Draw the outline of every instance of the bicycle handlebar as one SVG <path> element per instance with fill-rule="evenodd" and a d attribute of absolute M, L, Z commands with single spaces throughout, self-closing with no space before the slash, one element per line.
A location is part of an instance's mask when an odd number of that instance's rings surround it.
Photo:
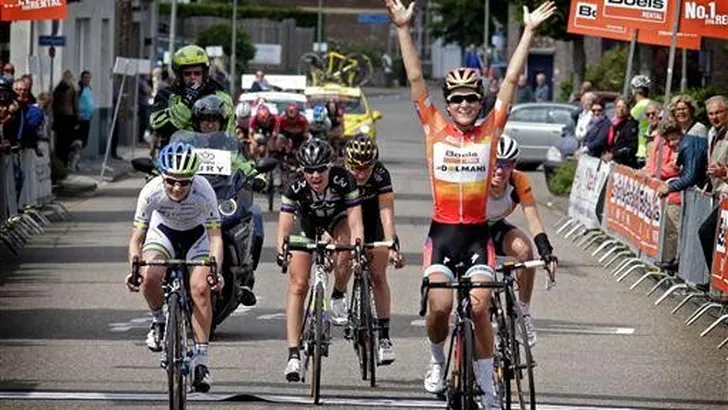
<path fill-rule="evenodd" d="M 421 290 L 421 296 L 419 316 L 424 317 L 426 313 L 428 296 L 429 289 L 434 288 L 467 289 L 480 288 L 501 289 L 506 287 L 508 282 L 504 281 L 472 281 L 468 278 L 462 279 L 456 282 L 430 282 L 429 278 L 425 277 L 422 281 Z M 523 269 L 529 269 L 545 266 L 545 261 L 540 260 L 530 260 L 519 262 L 507 262 L 495 268 L 496 272 L 504 273 L 506 276 L 510 276 L 511 272 Z"/>
<path fill-rule="evenodd" d="M 290 242 L 290 235 L 284 238 L 282 251 L 284 258 L 281 268 L 281 273 L 286 275 L 289 262 L 290 251 L 310 251 L 331 253 L 351 251 L 355 251 L 355 256 L 358 261 L 361 258 L 362 252 L 362 247 L 361 242 L 358 238 L 355 245 L 337 244 L 323 241 L 313 242 Z"/>
<path fill-rule="evenodd" d="M 178 259 L 160 260 L 152 260 L 148 261 L 139 259 L 138 257 L 134 257 L 132 264 L 132 274 L 129 280 L 129 284 L 135 287 L 139 287 L 141 284 L 140 268 L 144 266 L 163 266 L 169 268 L 180 268 L 190 266 L 206 266 L 210 267 L 210 272 L 207 277 L 207 282 L 212 288 L 219 284 L 216 259 L 213 255 L 207 260 L 190 260 L 190 261 Z"/>

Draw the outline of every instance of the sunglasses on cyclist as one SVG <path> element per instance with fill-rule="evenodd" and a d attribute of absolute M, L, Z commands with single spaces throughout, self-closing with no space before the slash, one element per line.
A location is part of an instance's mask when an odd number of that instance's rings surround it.
<path fill-rule="evenodd" d="M 183 188 L 190 186 L 192 182 L 192 179 L 178 179 L 167 177 L 164 178 L 164 183 L 168 186 L 170 187 L 179 186 Z"/>
<path fill-rule="evenodd" d="M 303 169 L 304 173 L 308 174 L 312 174 L 317 173 L 321 174 L 325 172 L 329 169 L 330 165 L 328 164 L 323 164 L 325 165 L 315 166 L 312 167 L 310 166 L 303 167 Z"/>
<path fill-rule="evenodd" d="M 472 104 L 480 101 L 482 97 L 478 94 L 472 93 L 470 94 L 458 94 L 449 96 L 447 100 L 449 104 L 450 103 L 457 104 L 461 104 L 464 100 Z"/>
<path fill-rule="evenodd" d="M 499 168 L 506 170 L 510 170 L 514 168 L 515 167 L 515 163 L 512 161 L 504 161 L 500 160 L 496 162 L 496 167 Z"/>

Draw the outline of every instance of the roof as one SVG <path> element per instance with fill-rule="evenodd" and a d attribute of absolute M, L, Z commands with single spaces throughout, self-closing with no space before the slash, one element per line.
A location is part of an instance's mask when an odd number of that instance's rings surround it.
<path fill-rule="evenodd" d="M 293 101 L 306 102 L 308 98 L 304 95 L 299 93 L 289 92 L 265 91 L 260 92 L 244 93 L 239 96 L 238 102 L 247 101 L 255 101 L 261 98 L 265 99 L 267 101 Z"/>

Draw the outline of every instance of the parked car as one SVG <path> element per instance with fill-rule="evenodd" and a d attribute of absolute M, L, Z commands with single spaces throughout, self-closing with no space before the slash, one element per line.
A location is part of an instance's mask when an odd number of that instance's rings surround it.
<path fill-rule="evenodd" d="M 517 140 L 521 149 L 520 161 L 521 166 L 536 167 L 544 162 L 548 150 L 552 147 L 560 144 L 561 140 L 568 134 L 568 126 L 573 131 L 574 125 L 573 116 L 581 108 L 571 104 L 561 103 L 526 103 L 515 105 L 511 111 L 503 133 Z"/>

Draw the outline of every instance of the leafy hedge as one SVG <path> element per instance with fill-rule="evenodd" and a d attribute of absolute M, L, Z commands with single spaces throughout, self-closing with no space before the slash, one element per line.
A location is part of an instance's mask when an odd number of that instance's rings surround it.
<path fill-rule="evenodd" d="M 553 175 L 547 182 L 549 191 L 555 195 L 560 196 L 564 196 L 569 195 L 572 186 L 577 164 L 576 160 L 570 159 L 561 164 L 555 171 Z"/>
<path fill-rule="evenodd" d="M 593 85 L 593 89 L 597 90 L 622 91 L 624 83 L 624 76 L 626 69 L 628 57 L 628 48 L 624 46 L 617 46 L 604 53 L 601 59 L 597 63 L 588 66 L 585 74 L 586 80 L 590 81 Z"/>
<path fill-rule="evenodd" d="M 306 11 L 291 7 L 281 7 L 249 6 L 238 6 L 238 15 L 240 19 L 249 18 L 263 18 L 278 21 L 291 18 L 295 19 L 298 27 L 316 27 L 317 21 L 317 13 Z M 209 3 L 190 3 L 188 4 L 178 4 L 177 9 L 177 14 L 178 18 L 184 18 L 198 16 L 209 16 L 230 18 L 232 15 L 232 5 L 227 4 Z M 167 15 L 171 15 L 171 4 L 167 3 L 163 3 L 159 5 L 160 14 Z"/>

